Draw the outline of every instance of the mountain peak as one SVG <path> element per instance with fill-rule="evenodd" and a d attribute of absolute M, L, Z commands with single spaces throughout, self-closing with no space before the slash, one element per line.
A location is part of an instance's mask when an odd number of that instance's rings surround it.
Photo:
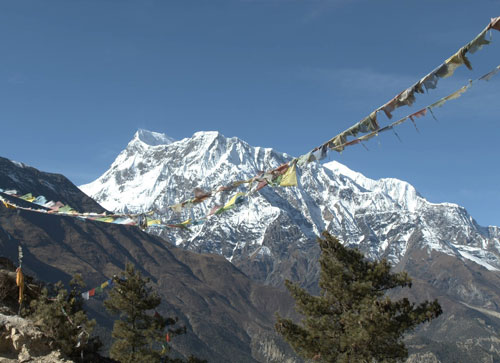
<path fill-rule="evenodd" d="M 198 131 L 193 134 L 193 138 L 206 137 L 217 137 L 220 135 L 222 136 L 219 131 Z"/>
<path fill-rule="evenodd" d="M 155 132 L 143 129 L 138 129 L 134 135 L 133 141 L 139 141 L 147 145 L 152 146 L 164 145 L 168 145 L 174 142 L 175 140 L 163 133 Z"/>

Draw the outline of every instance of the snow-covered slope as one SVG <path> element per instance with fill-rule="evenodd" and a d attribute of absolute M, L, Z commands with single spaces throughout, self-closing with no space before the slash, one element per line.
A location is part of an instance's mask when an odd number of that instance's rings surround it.
<path fill-rule="evenodd" d="M 391 178 L 372 180 L 334 161 L 323 165 L 312 163 L 299 169 L 299 186 L 291 188 L 265 188 L 253 195 L 236 209 L 211 218 L 205 223 L 188 231 L 172 229 L 156 231 L 180 246 L 197 251 L 221 254 L 255 277 L 274 284 L 293 273 L 308 275 L 311 281 L 317 278 L 309 263 L 317 252 L 315 237 L 325 230 L 338 236 L 346 243 L 359 248 L 373 258 L 387 257 L 395 265 L 402 260 L 410 247 L 416 243 L 430 251 L 434 250 L 479 264 L 494 272 L 500 269 L 500 233 L 497 227 L 480 227 L 463 207 L 448 203 L 436 204 L 426 201 L 409 183 Z M 217 132 L 197 132 L 191 138 L 175 141 L 160 134 L 140 130 L 120 154 L 107 172 L 95 181 L 79 188 L 108 209 L 121 212 L 159 211 L 165 220 L 176 221 L 204 216 L 215 205 L 221 205 L 231 197 L 233 192 L 217 194 L 217 197 L 183 212 L 179 215 L 173 213 L 168 206 L 193 197 L 193 189 L 197 187 L 207 190 L 256 175 L 260 171 L 271 169 L 292 158 L 288 155 L 269 149 L 251 146 L 237 138 L 227 138 Z"/>

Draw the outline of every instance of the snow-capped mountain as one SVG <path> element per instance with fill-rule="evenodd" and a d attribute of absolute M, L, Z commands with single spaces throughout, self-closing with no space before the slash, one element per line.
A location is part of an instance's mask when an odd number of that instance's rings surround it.
<path fill-rule="evenodd" d="M 284 277 L 294 278 L 295 273 L 307 286 L 317 280 L 317 272 L 310 263 L 317 255 L 316 238 L 324 229 L 340 237 L 347 245 L 355 246 L 373 258 L 385 257 L 395 265 L 404 259 L 410 246 L 417 243 L 429 252 L 435 251 L 476 263 L 491 271 L 500 271 L 500 231 L 498 227 L 480 227 L 463 207 L 449 203 L 431 204 L 406 182 L 391 178 L 372 180 L 334 161 L 323 165 L 312 163 L 298 169 L 299 183 L 298 187 L 267 187 L 249 197 L 237 208 L 222 214 L 210 217 L 206 222 L 189 230 L 167 229 L 152 231 L 160 234 L 179 246 L 196 251 L 221 254 L 255 278 L 274 284 L 280 284 Z M 167 207 L 193 197 L 193 189 L 198 187 L 208 191 L 235 181 L 251 178 L 261 171 L 268 170 L 290 160 L 291 156 L 267 148 L 253 147 L 238 138 L 227 138 L 217 132 L 197 132 L 190 138 L 174 141 L 166 135 L 140 130 L 116 159 L 109 170 L 92 183 L 79 187 L 107 209 L 119 212 L 142 212 L 155 209 L 165 221 L 179 222 L 188 218 L 204 217 L 214 205 L 222 205 L 236 192 L 219 193 L 212 199 L 177 214 Z"/>

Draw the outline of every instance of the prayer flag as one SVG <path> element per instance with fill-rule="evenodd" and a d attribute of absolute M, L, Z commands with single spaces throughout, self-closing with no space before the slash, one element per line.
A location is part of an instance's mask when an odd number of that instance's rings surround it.
<path fill-rule="evenodd" d="M 178 213 L 182 212 L 182 203 L 179 203 L 171 206 L 170 207 L 173 211 Z"/>
<path fill-rule="evenodd" d="M 101 217 L 94 220 L 96 220 L 97 221 L 107 223 L 112 223 L 116 220 L 112 217 Z"/>
<path fill-rule="evenodd" d="M 39 196 L 32 202 L 39 205 L 44 206 L 47 202 L 46 198 L 42 195 L 43 196 Z"/>
<path fill-rule="evenodd" d="M 216 214 L 217 211 L 222 208 L 220 205 L 217 205 L 213 207 L 208 214 L 209 216 L 215 214 Z"/>
<path fill-rule="evenodd" d="M 495 17 L 497 18 L 492 18 L 490 23 L 488 27 L 488 29 L 494 29 L 500 31 L 500 17 Z"/>
<path fill-rule="evenodd" d="M 227 210 L 233 208 L 235 205 L 240 203 L 243 202 L 243 198 L 245 195 L 245 193 L 241 192 L 239 192 L 231 198 L 229 202 L 222 208 L 225 210 Z"/>
<path fill-rule="evenodd" d="M 19 304 L 21 304 L 23 300 L 24 284 L 24 277 L 20 266 L 16 270 L 16 284 L 19 288 L 19 300 L 18 298 Z"/>
<path fill-rule="evenodd" d="M 12 204 L 11 204 L 8 202 L 2 199 L 2 202 L 6 208 L 15 209 L 17 208 Z"/>
<path fill-rule="evenodd" d="M 461 65 L 464 64 L 466 65 L 468 69 L 472 70 L 472 67 L 469 60 L 468 59 L 465 55 L 467 51 L 466 47 L 463 47 L 460 49 L 453 55 L 446 60 L 445 63 L 447 65 L 447 69 L 446 73 L 442 75 L 442 79 L 453 75 L 455 70 Z"/>
<path fill-rule="evenodd" d="M 26 194 L 20 197 L 19 198 L 24 200 L 30 202 L 34 201 L 36 198 L 32 196 L 31 192 Z"/>
<path fill-rule="evenodd" d="M 486 39 L 486 36 L 488 29 L 485 29 L 474 39 L 466 46 L 470 49 L 468 51 L 472 54 L 479 50 L 484 46 L 482 45 L 486 45 L 490 43 L 490 41 Z"/>
<path fill-rule="evenodd" d="M 410 119 L 417 118 L 425 116 L 427 112 L 427 108 L 424 108 L 410 115 Z"/>
<path fill-rule="evenodd" d="M 148 227 L 152 225 L 156 225 L 161 224 L 161 220 L 157 219 L 151 219 L 147 218 L 147 225 Z"/>
<path fill-rule="evenodd" d="M 500 65 L 495 68 L 495 69 L 483 76 L 478 79 L 482 80 L 489 81 L 490 79 L 500 71 Z"/>
<path fill-rule="evenodd" d="M 445 97 L 446 102 L 447 101 L 459 98 L 470 86 L 470 84 L 465 86 L 464 86 L 460 89 L 456 91 L 450 95 Z"/>
<path fill-rule="evenodd" d="M 437 75 L 435 73 L 431 73 L 421 79 L 421 82 L 428 92 L 429 89 L 434 89 L 437 87 L 438 79 Z"/>
<path fill-rule="evenodd" d="M 297 163 L 293 162 L 292 161 L 292 164 L 288 169 L 284 175 L 281 181 L 280 186 L 297 186 L 296 164 Z"/>

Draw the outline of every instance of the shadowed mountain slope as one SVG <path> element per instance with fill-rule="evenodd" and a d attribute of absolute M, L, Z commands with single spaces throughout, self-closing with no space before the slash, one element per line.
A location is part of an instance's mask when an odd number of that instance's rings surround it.
<path fill-rule="evenodd" d="M 22 245 L 24 252 L 23 268 L 38 279 L 53 282 L 61 280 L 67 283 L 73 274 L 81 273 L 89 288 L 99 285 L 125 268 L 126 262 L 132 262 L 145 276 L 149 277 L 163 299 L 158 312 L 172 316 L 179 316 L 181 323 L 188 327 L 188 334 L 174 338 L 172 344 L 175 350 L 183 354 L 191 353 L 215 362 L 295 361 L 290 350 L 272 330 L 275 311 L 289 316 L 293 310 L 293 302 L 288 294 L 275 288 L 256 284 L 220 255 L 201 255 L 171 246 L 159 237 L 152 236 L 134 227 L 79 220 L 71 217 L 49 215 L 27 211 L 7 209 L 0 207 L 0 254 L 17 261 L 17 246 Z M 108 335 L 111 322 L 102 305 L 105 294 L 90 299 L 86 305 L 107 329 L 100 332 Z"/>

